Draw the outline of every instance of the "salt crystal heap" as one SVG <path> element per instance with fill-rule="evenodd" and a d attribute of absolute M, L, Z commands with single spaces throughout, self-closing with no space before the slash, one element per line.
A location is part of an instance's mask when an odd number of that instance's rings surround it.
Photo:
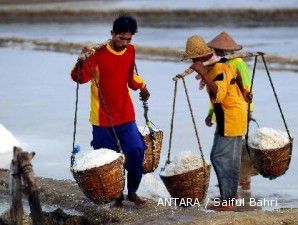
<path fill-rule="evenodd" d="M 203 167 L 203 160 L 196 154 L 190 151 L 185 151 L 180 153 L 179 157 L 175 156 L 173 161 L 169 164 L 167 164 L 165 168 L 161 173 L 160 175 L 163 176 L 172 176 L 180 174 L 197 169 Z M 206 164 L 208 164 L 209 166 L 209 164 L 205 159 Z"/>
<path fill-rule="evenodd" d="M 288 134 L 279 130 L 276 130 L 272 128 L 263 127 L 263 128 L 258 129 L 254 134 L 249 136 L 248 143 L 250 147 L 262 150 L 274 149 L 281 148 L 288 144 L 290 142 L 289 139 Z"/>
<path fill-rule="evenodd" d="M 1 124 L 0 125 L 0 168 L 3 169 L 9 169 L 11 160 L 12 160 L 13 154 L 13 147 L 16 146 L 20 146 L 20 144 L 19 142 L 9 130 Z"/>
<path fill-rule="evenodd" d="M 103 148 L 101 149 L 95 150 L 91 150 L 82 154 L 79 158 L 76 159 L 76 162 L 73 167 L 74 171 L 82 171 L 102 166 L 106 164 L 108 164 L 122 156 L 124 156 L 122 154 L 118 153 L 115 151 L 108 149 Z"/>
<path fill-rule="evenodd" d="M 143 136 L 151 134 L 150 133 L 150 131 L 148 126 L 138 126 L 138 129 L 139 131 Z M 152 130 L 155 132 L 161 131 L 159 129 L 152 127 Z"/>
<path fill-rule="evenodd" d="M 13 148 L 13 146 L 20 146 L 20 144 L 11 132 L 5 127 L 1 124 L 0 125 L 0 153 L 12 152 Z"/>

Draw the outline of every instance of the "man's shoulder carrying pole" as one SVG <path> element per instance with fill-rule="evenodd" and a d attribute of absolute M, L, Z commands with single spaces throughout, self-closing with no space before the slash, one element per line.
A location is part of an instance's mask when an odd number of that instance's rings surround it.
<path fill-rule="evenodd" d="M 228 60 L 236 58 L 248 58 L 260 55 L 264 55 L 266 53 L 260 52 L 240 52 L 238 53 L 227 55 L 221 58 L 211 59 L 203 63 L 204 66 L 209 66 L 224 60 Z M 189 75 L 194 72 L 194 70 L 190 68 L 188 68 L 182 73 L 178 74 L 174 77 L 171 79 L 174 81 L 176 81 L 180 79 Z"/>

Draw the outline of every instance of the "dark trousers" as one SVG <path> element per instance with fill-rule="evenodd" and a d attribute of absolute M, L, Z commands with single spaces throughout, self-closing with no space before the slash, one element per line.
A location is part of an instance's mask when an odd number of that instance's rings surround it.
<path fill-rule="evenodd" d="M 143 169 L 144 152 L 146 148 L 144 140 L 137 127 L 135 122 L 130 122 L 122 125 L 115 126 L 115 130 L 120 142 L 122 150 L 126 158 L 126 162 L 125 167 L 127 171 L 127 186 L 129 195 L 136 192 L 142 179 Z M 117 143 L 113 132 L 111 127 L 101 127 L 93 125 L 93 140 L 91 141 L 91 145 L 94 149 L 107 148 L 113 150 L 117 150 Z"/>
<path fill-rule="evenodd" d="M 236 197 L 239 180 L 240 170 L 241 155 L 242 145 L 242 136 L 232 137 L 227 137 L 219 135 L 216 130 L 214 137 L 214 141 L 210 156 L 212 164 L 215 170 L 219 185 L 220 192 L 221 196 L 224 200 L 228 200 Z"/>

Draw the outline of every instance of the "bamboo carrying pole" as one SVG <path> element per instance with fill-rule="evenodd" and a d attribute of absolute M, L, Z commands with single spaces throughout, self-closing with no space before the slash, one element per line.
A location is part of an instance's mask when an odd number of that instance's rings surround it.
<path fill-rule="evenodd" d="M 204 66 L 209 66 L 214 64 L 222 60 L 228 60 L 236 58 L 247 58 L 259 55 L 264 55 L 264 53 L 262 52 L 239 52 L 241 53 L 230 54 L 232 55 L 227 55 L 221 58 L 217 58 L 215 59 L 209 60 L 203 63 Z M 187 77 L 185 76 L 189 75 L 194 72 L 194 70 L 190 68 L 187 68 L 183 73 L 179 74 L 172 78 L 173 81 L 176 81 L 182 78 L 183 77 Z"/>

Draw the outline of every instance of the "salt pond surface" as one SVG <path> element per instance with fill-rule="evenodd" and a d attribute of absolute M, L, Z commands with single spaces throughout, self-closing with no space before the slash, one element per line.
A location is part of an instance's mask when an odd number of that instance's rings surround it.
<path fill-rule="evenodd" d="M 298 29 L 295 27 L 259 27 L 243 28 L 239 27 L 235 28 L 229 27 L 214 27 L 206 27 L 184 28 L 179 29 L 175 28 L 156 28 L 140 27 L 138 32 L 133 38 L 133 42 L 143 46 L 162 47 L 167 47 L 184 49 L 186 40 L 190 36 L 194 34 L 202 35 L 206 40 L 210 40 L 224 30 L 230 33 L 232 37 L 245 47 L 245 50 L 252 51 L 261 51 L 270 54 L 274 54 L 290 56 L 297 56 L 298 48 Z M 62 40 L 62 41 L 85 42 L 103 42 L 110 38 L 109 33 L 111 29 L 111 24 L 93 23 L 78 23 L 64 24 L 50 23 L 48 24 L 0 24 L 1 28 L 0 37 L 15 37 L 39 39 L 46 39 L 54 41 Z"/>
<path fill-rule="evenodd" d="M 70 154 L 72 146 L 72 138 L 75 96 L 75 83 L 70 79 L 69 72 L 77 57 L 69 54 L 4 48 L 0 48 L 0 65 L 2 69 L 0 79 L 0 122 L 14 134 L 25 150 L 35 150 L 37 154 L 33 160 L 34 169 L 37 175 L 56 178 L 71 178 L 71 173 L 69 172 Z M 164 166 L 168 144 L 173 90 L 174 85 L 170 78 L 176 73 L 185 69 L 187 64 L 183 63 L 153 62 L 138 60 L 138 69 L 146 80 L 148 87 L 151 92 L 151 97 L 149 101 L 149 118 L 160 128 L 164 131 L 164 146 L 159 167 Z M 265 179 L 260 176 L 253 178 L 252 187 L 252 195 L 260 197 L 278 198 L 280 207 L 298 207 L 297 171 L 298 167 L 297 146 L 294 141 L 293 155 L 289 171 L 283 176 L 272 181 Z M 280 130 L 284 130 L 281 118 L 266 76 L 264 70 L 257 70 L 255 85 L 255 111 L 254 116 L 261 126 L 272 127 Z M 272 77 L 291 132 L 294 137 L 298 136 L 298 122 L 297 118 L 298 110 L 297 74 L 289 72 L 272 72 Z M 177 155 L 179 151 L 192 149 L 200 155 L 181 83 L 178 88 L 172 156 Z M 192 75 L 186 79 L 198 126 L 199 134 L 206 157 L 208 160 L 212 143 L 214 128 L 207 128 L 204 123 L 204 119 L 207 113 L 209 104 L 205 91 L 199 91 L 197 82 Z M 91 137 L 91 127 L 88 121 L 89 113 L 89 84 L 80 86 L 80 92 L 78 122 L 77 143 L 81 145 L 83 151 L 89 149 Z M 138 124 L 144 125 L 142 105 L 138 100 L 138 93 L 134 93 Z M 211 176 L 211 186 L 209 194 L 218 192 L 214 186 L 217 182 L 213 170 Z M 256 129 L 252 124 L 251 130 Z M 155 177 L 159 177 L 157 172 Z"/>
<path fill-rule="evenodd" d="M 0 196 L 0 215 L 1 215 L 8 210 L 9 210 L 10 206 L 11 205 L 10 200 L 6 199 L 6 197 Z M 58 207 L 54 206 L 42 204 L 42 210 L 45 212 L 50 212 L 56 210 L 57 208 Z M 27 214 L 31 213 L 30 212 L 30 208 L 29 204 L 27 200 L 24 200 L 23 202 L 24 212 Z M 79 215 L 79 212 L 76 211 L 71 209 L 63 209 L 64 211 L 65 212 L 71 215 Z"/>

